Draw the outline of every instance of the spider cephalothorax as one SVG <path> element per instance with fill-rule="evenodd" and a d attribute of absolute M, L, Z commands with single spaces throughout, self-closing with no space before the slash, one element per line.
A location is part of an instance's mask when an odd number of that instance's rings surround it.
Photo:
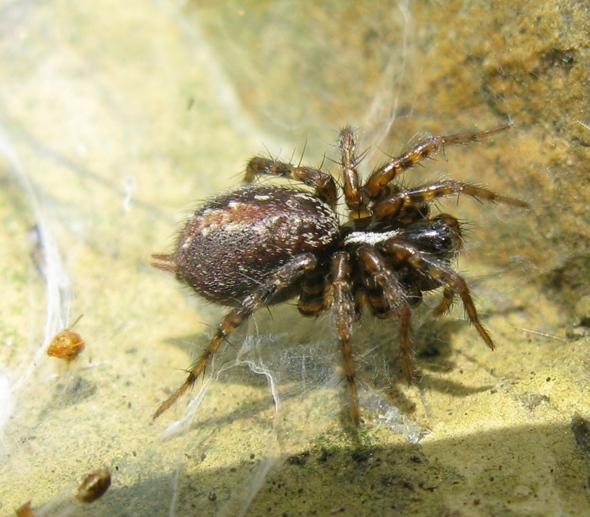
<path fill-rule="evenodd" d="M 358 426 L 360 418 L 351 341 L 352 327 L 364 305 L 378 318 L 396 318 L 399 322 L 399 342 L 405 376 L 411 381 L 410 336 L 412 308 L 421 302 L 423 293 L 443 287 L 442 299 L 433 311 L 437 315 L 447 312 L 456 294 L 460 297 L 469 319 L 485 343 L 493 349 L 493 341 L 480 321 L 466 282 L 452 267 L 452 260 L 462 248 L 461 228 L 457 219 L 447 214 L 430 215 L 430 205 L 439 198 L 463 193 L 479 200 L 503 203 L 518 207 L 529 207 L 526 202 L 497 194 L 483 187 L 454 180 L 443 180 L 407 189 L 394 182 L 397 175 L 449 145 L 472 142 L 510 127 L 503 125 L 477 132 L 427 138 L 372 172 L 365 182 L 361 182 L 357 171 L 358 155 L 353 131 L 349 126 L 340 132 L 339 144 L 344 198 L 350 218 L 341 225 L 336 210 L 338 193 L 333 177 L 324 170 L 285 163 L 270 158 L 254 157 L 248 164 L 244 185 L 212 198 L 190 216 L 178 238 L 175 251 L 168 255 L 153 255 L 155 267 L 174 273 L 179 280 L 210 301 L 233 307 L 220 324 L 205 351 L 190 369 L 186 382 L 157 409 L 155 417 L 165 411 L 195 382 L 223 341 L 255 311 L 264 306 L 299 296 L 298 309 L 304 316 L 314 316 L 331 307 L 350 396 L 353 421 Z M 314 193 L 296 188 L 251 184 L 259 174 L 281 176 L 313 187 Z"/>

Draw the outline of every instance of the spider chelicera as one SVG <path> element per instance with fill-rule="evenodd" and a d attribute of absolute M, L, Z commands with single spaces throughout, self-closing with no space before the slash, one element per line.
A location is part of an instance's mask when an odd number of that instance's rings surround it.
<path fill-rule="evenodd" d="M 481 186 L 449 179 L 409 188 L 403 187 L 394 181 L 398 175 L 449 145 L 473 142 L 508 128 L 506 124 L 476 132 L 429 137 L 375 170 L 362 183 L 356 167 L 362 155 L 357 153 L 355 133 L 349 126 L 341 130 L 338 141 L 344 198 L 349 214 L 347 222 L 341 223 L 336 211 L 338 195 L 335 179 L 325 170 L 281 162 L 271 158 L 255 157 L 248 162 L 244 185 L 212 198 L 190 216 L 180 233 L 173 254 L 153 254 L 153 266 L 176 275 L 177 279 L 211 302 L 233 307 L 220 324 L 204 352 L 188 371 L 188 378 L 156 411 L 154 419 L 165 411 L 194 384 L 224 340 L 259 308 L 299 296 L 298 309 L 303 316 L 314 317 L 331 307 L 348 387 L 353 422 L 359 426 L 360 416 L 351 339 L 353 325 L 365 305 L 378 318 L 395 317 L 399 322 L 399 342 L 403 371 L 409 382 L 412 378 L 410 339 L 412 309 L 422 302 L 423 293 L 442 287 L 442 298 L 433 311 L 436 316 L 447 312 L 456 294 L 460 297 L 468 317 L 483 341 L 493 350 L 493 341 L 480 321 L 466 282 L 453 268 L 451 263 L 463 247 L 461 225 L 455 217 L 443 213 L 431 216 L 430 205 L 440 198 L 462 194 L 481 200 L 526 208 L 528 203 L 497 194 Z M 285 177 L 313 188 L 315 192 L 291 187 L 251 184 L 261 174 Z"/>

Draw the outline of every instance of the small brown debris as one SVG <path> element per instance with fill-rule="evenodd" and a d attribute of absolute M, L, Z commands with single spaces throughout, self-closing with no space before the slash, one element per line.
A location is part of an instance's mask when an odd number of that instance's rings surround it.
<path fill-rule="evenodd" d="M 80 353 L 85 349 L 85 342 L 79 334 L 70 330 L 76 325 L 83 315 L 80 315 L 74 322 L 73 324 L 59 332 L 54 336 L 47 350 L 47 355 L 65 360 L 68 363 L 77 358 Z"/>
<path fill-rule="evenodd" d="M 80 485 L 75 496 L 79 502 L 90 503 L 98 499 L 107 491 L 111 484 L 111 472 L 106 466 L 93 471 L 87 475 Z"/>

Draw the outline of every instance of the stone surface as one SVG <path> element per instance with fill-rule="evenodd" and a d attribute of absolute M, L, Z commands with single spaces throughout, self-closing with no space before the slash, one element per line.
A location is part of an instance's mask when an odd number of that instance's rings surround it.
<path fill-rule="evenodd" d="M 317 3 L 217 1 L 178 4 L 138 0 L 77 5 L 60 0 L 38 4 L 23 0 L 0 4 L 0 221 L 0 281 L 2 285 L 0 360 L 0 509 L 8 515 L 28 500 L 45 515 L 320 515 L 341 511 L 346 515 L 588 515 L 590 399 L 587 312 L 590 222 L 589 209 L 588 11 L 580 2 L 443 2 Z M 455 148 L 405 176 L 409 185 L 445 176 L 479 182 L 532 203 L 530 212 L 485 206 L 464 198 L 440 205 L 470 223 L 467 254 L 460 263 L 498 348 L 491 353 L 464 319 L 460 307 L 437 322 L 421 309 L 415 318 L 417 385 L 408 387 L 399 374 L 392 323 L 364 319 L 355 334 L 355 351 L 362 380 L 365 424 L 357 435 L 350 427 L 330 316 L 305 322 L 289 304 L 258 315 L 216 358 L 208 379 L 150 426 L 155 407 L 183 380 L 194 350 L 203 346 L 223 312 L 185 295 L 173 280 L 149 267 L 150 253 L 169 252 L 183 217 L 204 198 L 239 182 L 247 159 L 258 152 L 309 163 L 331 167 L 337 130 L 344 124 L 358 126 L 368 153 L 363 165 L 368 169 L 426 134 L 484 128 L 510 118 L 516 127 L 480 144 Z M 86 350 L 68 366 L 44 353 L 52 337 L 83 313 L 76 330 L 86 342 Z M 112 471 L 112 486 L 101 499 L 82 508 L 72 494 L 87 473 L 106 464 Z"/>

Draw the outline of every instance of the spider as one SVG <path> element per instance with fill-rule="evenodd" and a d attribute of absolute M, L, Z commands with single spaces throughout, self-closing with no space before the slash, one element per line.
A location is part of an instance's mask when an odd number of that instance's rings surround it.
<path fill-rule="evenodd" d="M 212 198 L 190 216 L 179 234 L 173 254 L 154 254 L 152 266 L 176 275 L 179 281 L 189 286 L 199 295 L 216 304 L 233 307 L 220 323 L 204 352 L 188 371 L 187 380 L 155 411 L 154 420 L 165 411 L 194 384 L 224 340 L 259 308 L 298 297 L 298 310 L 305 317 L 316 317 L 331 306 L 349 394 L 352 420 L 357 427 L 361 422 L 351 338 L 353 325 L 366 305 L 377 318 L 396 318 L 399 322 L 399 341 L 403 372 L 408 381 L 412 380 L 410 345 L 412 309 L 420 304 L 424 293 L 442 287 L 442 298 L 432 312 L 438 316 L 448 311 L 456 295 L 460 297 L 470 322 L 490 349 L 495 348 L 492 339 L 480 320 L 465 279 L 452 268 L 452 261 L 463 248 L 461 225 L 455 217 L 445 214 L 431 215 L 431 204 L 440 198 L 465 194 L 475 199 L 525 208 L 530 207 L 526 202 L 497 194 L 481 186 L 449 179 L 406 188 L 395 182 L 398 175 L 450 145 L 469 143 L 507 129 L 510 123 L 475 132 L 428 137 L 373 171 L 363 183 L 356 168 L 363 155 L 357 152 L 357 141 L 353 128 L 346 127 L 340 131 L 338 143 L 345 201 L 349 219 L 342 224 L 337 214 L 338 193 L 335 179 L 326 171 L 258 156 L 251 159 L 246 167 L 245 184 Z M 314 190 L 252 183 L 260 175 L 278 176 L 302 183 Z"/>

